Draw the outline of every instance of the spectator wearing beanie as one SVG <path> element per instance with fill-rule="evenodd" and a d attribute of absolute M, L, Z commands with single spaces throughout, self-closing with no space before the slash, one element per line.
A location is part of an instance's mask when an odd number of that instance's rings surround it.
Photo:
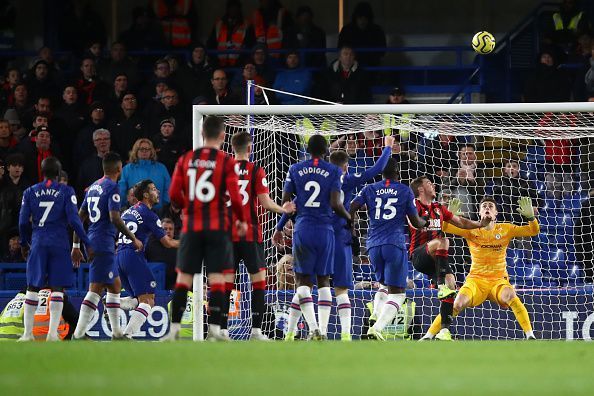
<path fill-rule="evenodd" d="M 176 134 L 175 127 L 176 127 L 175 120 L 171 118 L 166 118 L 160 122 L 160 132 L 152 137 L 152 141 L 159 160 L 167 169 L 170 174 L 172 174 L 179 156 L 182 155 L 184 151 L 184 147 L 182 142 Z"/>

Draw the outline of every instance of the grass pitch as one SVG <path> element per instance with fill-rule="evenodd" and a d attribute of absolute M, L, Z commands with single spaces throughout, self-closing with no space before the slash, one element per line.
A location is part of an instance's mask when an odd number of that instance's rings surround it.
<path fill-rule="evenodd" d="M 347 343 L 335 342 L 256 343 L 252 342 L 219 343 L 91 342 L 35 343 L 22 344 L 0 343 L 0 388 L 2 395 L 167 395 L 301 395 L 469 395 L 594 395 L 594 344 L 581 342 L 456 342 L 448 343 L 388 342 L 384 343 L 368 341 Z"/>

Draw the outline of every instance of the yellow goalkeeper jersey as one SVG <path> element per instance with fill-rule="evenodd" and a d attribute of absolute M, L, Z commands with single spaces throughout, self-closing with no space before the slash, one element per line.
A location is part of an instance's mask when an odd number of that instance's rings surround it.
<path fill-rule="evenodd" d="M 472 262 L 470 272 L 467 278 L 479 278 L 491 280 L 499 279 L 507 276 L 506 265 L 506 253 L 508 245 L 512 238 L 534 236 L 540 232 L 539 222 L 535 219 L 526 225 L 520 226 L 508 223 L 496 223 L 492 230 L 488 230 L 484 228 L 474 229 L 473 230 L 461 229 L 449 223 L 445 222 L 442 229 L 445 233 L 449 233 L 464 237 L 468 244 Z"/>

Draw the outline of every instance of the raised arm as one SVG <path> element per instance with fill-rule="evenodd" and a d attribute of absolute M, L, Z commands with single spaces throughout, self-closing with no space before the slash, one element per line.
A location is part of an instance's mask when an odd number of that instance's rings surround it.
<path fill-rule="evenodd" d="M 384 138 L 385 146 L 379 159 L 375 162 L 373 166 L 365 170 L 362 174 L 360 178 L 362 182 L 366 182 L 372 179 L 382 172 L 392 154 L 392 147 L 394 143 L 395 139 L 393 136 L 389 135 Z"/>
<path fill-rule="evenodd" d="M 540 227 L 538 222 L 535 217 L 534 210 L 532 204 L 532 200 L 528 197 L 521 197 L 518 201 L 519 206 L 517 210 L 529 223 L 525 225 L 520 226 L 514 225 L 510 233 L 515 237 L 529 237 L 538 235 L 540 231 Z"/>

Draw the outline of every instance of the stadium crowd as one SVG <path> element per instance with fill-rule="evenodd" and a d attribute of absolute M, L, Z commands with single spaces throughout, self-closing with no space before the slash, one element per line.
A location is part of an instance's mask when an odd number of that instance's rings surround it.
<path fill-rule="evenodd" d="M 339 35 L 337 58 L 326 63 L 326 34 L 315 22 L 315 13 L 308 5 L 290 11 L 277 0 L 261 0 L 256 10 L 245 10 L 239 0 L 227 0 L 225 14 L 214 21 L 210 35 L 202 42 L 198 36 L 196 12 L 192 1 L 154 0 L 146 7 L 134 8 L 130 27 L 106 47 L 107 36 L 104 21 L 88 6 L 72 1 L 71 22 L 60 31 L 61 49 L 71 49 L 73 56 L 57 59 L 52 48 L 42 46 L 35 59 L 16 58 L 5 63 L 0 93 L 0 262 L 22 262 L 18 241 L 18 216 L 23 190 L 41 180 L 40 162 L 51 155 L 60 158 L 66 172 L 60 180 L 73 186 L 81 199 L 90 183 L 103 175 L 101 164 L 103 156 L 110 151 L 118 152 L 126 162 L 119 185 L 122 193 L 127 192 L 127 205 L 136 203 L 130 189 L 138 181 L 150 178 L 161 192 L 161 201 L 155 207 L 169 236 L 178 236 L 181 227 L 180 210 L 171 204 L 168 194 L 172 171 L 179 156 L 191 147 L 191 104 L 246 104 L 246 80 L 253 80 L 259 85 L 339 103 L 372 103 L 372 77 L 365 67 L 381 65 L 384 52 L 357 52 L 357 48 L 386 48 L 386 33 L 375 21 L 370 3 L 360 2 Z M 435 176 L 443 198 L 454 195 L 462 200 L 462 213 L 471 218 L 476 215 L 476 205 L 487 189 L 502 199 L 503 211 L 511 216 L 507 221 L 515 221 L 509 198 L 530 195 L 536 200 L 547 197 L 536 195 L 535 180 L 524 180 L 518 161 L 510 160 L 503 164 L 503 176 L 491 185 L 485 185 L 484 164 L 477 160 L 477 141 L 449 135 L 445 132 L 431 137 L 412 135 L 395 143 L 392 154 L 400 160 L 402 181 L 409 182 L 423 172 Z M 530 102 L 594 100 L 594 48 L 588 22 L 572 1 L 564 0 L 559 13 L 542 30 L 544 46 L 538 58 L 538 65 L 526 83 L 523 98 Z M 547 140 L 544 147 L 547 164 L 546 194 L 572 194 L 579 179 L 571 177 L 576 172 L 591 172 L 576 168 L 577 145 L 592 144 L 588 141 Z M 351 169 L 368 166 L 365 161 L 379 157 L 384 130 L 346 137 L 333 143 L 335 147 L 343 147 L 351 157 Z M 168 262 L 167 286 L 174 282 L 175 253 L 155 242 L 146 249 L 149 261 Z M 307 103 L 306 98 L 256 91 L 256 104 L 271 103 L 298 105 Z M 407 103 L 404 87 L 395 87 L 383 101 L 393 104 Z M 129 56 L 128 51 L 161 50 L 164 56 L 158 58 Z M 581 67 L 568 70 L 557 68 L 560 63 L 580 63 Z M 582 222 L 579 234 L 591 233 L 593 226 Z M 285 257 L 279 266 L 285 268 L 291 260 Z M 321 49 L 303 55 L 303 48 Z M 593 270 L 586 267 L 586 272 L 591 278 Z"/>

